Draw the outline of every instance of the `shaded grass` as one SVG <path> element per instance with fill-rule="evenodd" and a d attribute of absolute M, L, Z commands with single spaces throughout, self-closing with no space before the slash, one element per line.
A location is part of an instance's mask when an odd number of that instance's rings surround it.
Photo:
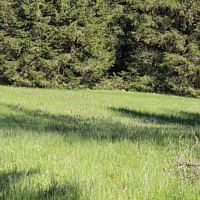
<path fill-rule="evenodd" d="M 166 122 L 169 124 L 176 124 L 183 125 L 188 126 L 186 125 L 195 126 L 200 124 L 200 114 L 198 113 L 193 113 L 184 111 L 180 111 L 178 116 L 176 113 L 175 117 L 173 114 L 169 115 L 164 114 L 148 113 L 150 112 L 132 110 L 124 108 L 116 108 L 112 107 L 108 109 L 110 109 L 115 112 L 120 113 L 123 115 L 127 115 L 131 118 L 135 118 L 137 117 L 141 119 L 145 122 L 147 120 L 152 123 L 155 121 L 158 123 L 165 124 Z"/>
<path fill-rule="evenodd" d="M 186 111 L 184 114 L 192 116 L 187 119 L 182 119 L 174 117 L 169 117 L 165 115 L 148 114 L 148 113 L 120 108 L 115 109 L 111 107 L 110 109 L 118 114 L 127 116 L 132 119 L 139 118 L 143 122 L 133 123 L 131 120 L 129 123 L 125 124 L 120 121 L 112 120 L 111 116 L 108 121 L 103 118 L 89 117 L 85 118 L 81 116 L 74 117 L 73 115 L 66 115 L 52 114 L 48 112 L 38 112 L 38 109 L 20 110 L 23 114 L 13 113 L 14 104 L 6 104 L 8 114 L 5 113 L 1 114 L 1 120 L 0 127 L 12 130 L 17 129 L 19 133 L 20 130 L 37 132 L 43 132 L 45 133 L 52 132 L 66 136 L 66 137 L 75 134 L 82 139 L 90 139 L 90 138 L 102 141 L 103 140 L 108 140 L 113 142 L 128 139 L 132 141 L 145 140 L 152 140 L 156 142 L 161 145 L 168 143 L 168 139 L 176 139 L 180 137 L 180 133 L 183 132 L 187 137 L 191 137 L 193 134 L 190 128 L 186 125 L 192 125 L 196 131 L 196 135 L 199 136 L 198 121 L 199 123 L 199 114 L 188 114 Z M 146 124 L 146 120 L 148 121 Z"/>
<path fill-rule="evenodd" d="M 38 184 L 34 184 L 34 182 L 30 177 L 37 173 L 39 173 L 38 168 L 36 169 L 28 169 L 20 171 L 19 171 L 17 167 L 16 169 L 7 172 L 3 171 L 0 174 L 0 197 L 2 200 L 7 199 L 63 199 L 76 200 L 80 199 L 80 194 L 81 192 L 78 183 L 74 183 L 65 181 L 61 182 L 56 181 L 54 177 L 52 175 L 50 185 L 46 186 L 45 189 Z"/>

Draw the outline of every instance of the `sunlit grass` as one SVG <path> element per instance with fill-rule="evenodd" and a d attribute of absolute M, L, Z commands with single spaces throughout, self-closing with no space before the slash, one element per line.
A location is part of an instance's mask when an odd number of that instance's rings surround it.
<path fill-rule="evenodd" d="M 199 114 L 200 108 L 198 99 L 144 93 L 115 91 L 95 91 L 87 90 L 73 91 L 18 88 L 0 86 L 0 189 L 0 199 L 131 199 L 198 199 L 200 190 L 198 178 L 192 181 L 184 177 L 182 173 L 176 174 L 177 164 L 164 162 L 171 156 L 175 156 L 172 144 L 176 145 L 177 155 L 180 151 L 177 141 L 183 133 L 183 142 L 191 146 L 196 143 L 192 130 L 188 125 L 192 126 L 197 136 L 199 136 Z M 197 145 L 193 150 L 195 154 L 199 156 L 199 148 Z M 189 151 L 185 154 L 186 160 L 190 158 Z"/>

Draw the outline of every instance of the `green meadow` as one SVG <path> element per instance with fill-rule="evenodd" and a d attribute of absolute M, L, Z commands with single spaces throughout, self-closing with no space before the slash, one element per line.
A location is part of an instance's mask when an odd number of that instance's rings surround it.
<path fill-rule="evenodd" d="M 114 199 L 139 199 L 178 199 L 200 199 L 199 162 L 200 149 L 198 139 L 200 135 L 200 100 L 196 99 L 150 93 L 128 92 L 122 91 L 70 90 L 23 88 L 0 86 L 0 199 L 63 199 L 76 200 L 89 199 L 93 200 Z"/>

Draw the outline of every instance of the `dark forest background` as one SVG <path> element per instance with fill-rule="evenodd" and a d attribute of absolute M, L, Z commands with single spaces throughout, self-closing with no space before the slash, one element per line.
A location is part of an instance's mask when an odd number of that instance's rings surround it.
<path fill-rule="evenodd" d="M 0 0 L 0 84 L 30 87 L 76 89 L 123 89 L 131 91 L 138 91 L 164 93 L 196 97 L 200 96 L 200 0 L 93 0 Z"/>

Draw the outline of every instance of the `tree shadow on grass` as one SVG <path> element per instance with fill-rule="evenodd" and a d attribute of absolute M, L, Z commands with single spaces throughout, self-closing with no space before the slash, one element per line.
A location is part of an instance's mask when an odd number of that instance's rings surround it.
<path fill-rule="evenodd" d="M 137 117 L 143 121 L 149 120 L 147 121 L 151 122 L 155 122 L 154 121 L 161 123 L 177 124 L 182 125 L 188 125 L 193 126 L 200 125 L 200 116 L 197 112 L 196 114 L 182 111 L 180 112 L 180 116 L 176 116 L 172 115 L 168 116 L 164 114 L 152 114 L 142 111 L 142 112 L 140 111 L 132 110 L 124 108 L 120 108 L 110 107 L 109 109 L 114 112 L 120 113 L 120 115 L 128 115 L 132 118 L 137 118 Z"/>
<path fill-rule="evenodd" d="M 48 112 L 45 112 L 39 109 L 25 110 L 23 107 L 15 109 L 13 113 L 14 105 L 10 104 L 11 105 L 7 105 L 8 112 L 2 114 L 1 118 L 0 127 L 1 129 L 12 130 L 12 135 L 16 130 L 16 134 L 20 134 L 24 131 L 31 131 L 35 133 L 42 134 L 53 133 L 62 135 L 78 139 L 94 139 L 99 141 L 103 141 L 105 140 L 114 142 L 121 140 L 128 139 L 132 141 L 136 141 L 153 140 L 160 144 L 164 144 L 163 142 L 168 138 L 179 138 L 181 134 L 180 131 L 180 126 L 176 125 L 186 125 L 189 121 L 191 126 L 198 124 L 199 120 L 199 115 L 191 114 L 190 118 L 178 118 L 173 116 L 169 117 L 165 115 L 159 115 L 142 112 L 122 108 L 116 109 L 115 107 L 109 109 L 113 111 L 121 114 L 119 115 L 126 115 L 128 114 L 130 118 L 134 118 L 139 117 L 141 120 L 146 119 L 149 121 L 157 121 L 156 124 L 151 125 L 138 123 L 137 125 L 131 123 L 129 124 L 124 124 L 120 121 L 112 121 L 112 119 L 106 117 L 99 119 L 92 117 L 84 118 L 84 116 L 76 115 L 63 115 L 55 114 L 53 115 Z M 189 128 L 190 127 L 185 126 L 189 130 L 187 134 L 190 136 L 193 134 Z M 186 115 L 189 113 L 183 113 Z M 197 136 L 199 136 L 197 131 Z"/>
<path fill-rule="evenodd" d="M 4 200 L 11 199 L 37 199 L 41 200 L 54 199 L 79 200 L 81 197 L 81 190 L 79 184 L 75 182 L 70 182 L 64 181 L 61 183 L 57 182 L 53 176 L 51 179 L 51 184 L 43 189 L 38 183 L 36 187 L 33 183 L 33 181 L 31 184 L 31 177 L 35 174 L 39 173 L 40 170 L 36 169 L 22 170 L 21 171 L 16 169 L 10 171 L 6 171 L 0 172 L 0 199 Z"/>
<path fill-rule="evenodd" d="M 5 196 L 10 192 L 8 191 L 14 190 L 15 184 L 12 186 L 13 183 L 19 183 L 19 179 L 23 177 L 26 177 L 40 172 L 40 171 L 38 168 L 37 170 L 33 169 L 19 171 L 16 167 L 15 169 L 14 169 L 10 171 L 6 171 L 0 172 L 0 192 Z"/>

